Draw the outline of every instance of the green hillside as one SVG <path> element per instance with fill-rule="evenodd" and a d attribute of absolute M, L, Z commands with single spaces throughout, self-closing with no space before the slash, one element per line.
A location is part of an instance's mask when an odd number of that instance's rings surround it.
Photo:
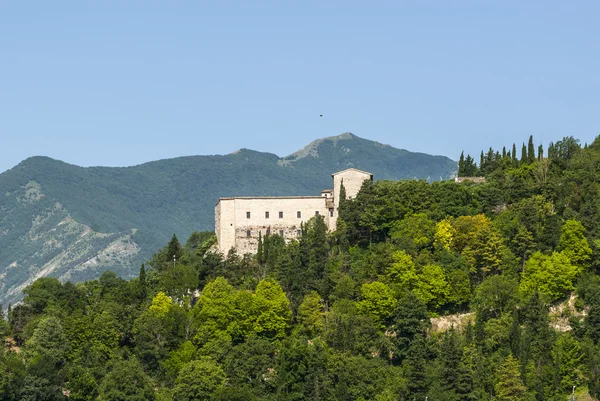
<path fill-rule="evenodd" d="M 178 401 L 183 400 L 239 401 L 428 401 L 598 401 L 600 397 L 600 137 L 585 147 L 570 137 L 536 150 L 534 143 L 519 157 L 516 151 L 488 151 L 476 165 L 470 155 L 461 157 L 459 172 L 486 178 L 475 182 L 407 180 L 366 181 L 357 196 L 340 202 L 336 232 L 329 232 L 323 215 L 315 215 L 303 226 L 300 238 L 288 242 L 278 234 L 261 236 L 256 255 L 219 254 L 210 249 L 215 237 L 210 233 L 193 233 L 185 244 L 172 237 L 131 280 L 123 280 L 107 270 L 96 280 L 75 284 L 44 277 L 24 289 L 24 301 L 12 307 L 0 321 L 0 400 Z M 315 151 L 311 146 L 295 156 L 296 161 Z M 28 199 L 40 199 L 34 185 L 30 185 Z"/>
<path fill-rule="evenodd" d="M 331 187 L 331 173 L 349 167 L 354 167 L 372 172 L 376 179 L 422 178 L 432 180 L 450 178 L 456 171 L 457 163 L 446 157 L 409 152 L 347 134 L 315 141 L 302 150 L 285 158 L 245 149 L 223 156 L 194 156 L 156 161 L 130 167 L 79 167 L 45 157 L 32 157 L 0 175 L 0 228 L 0 303 L 18 299 L 22 285 L 37 277 L 49 275 L 63 279 L 80 280 L 96 277 L 103 270 L 112 269 L 127 277 L 174 233 L 185 239 L 192 231 L 212 230 L 214 225 L 214 206 L 219 197 L 239 195 L 284 195 L 317 194 L 323 189 Z"/>

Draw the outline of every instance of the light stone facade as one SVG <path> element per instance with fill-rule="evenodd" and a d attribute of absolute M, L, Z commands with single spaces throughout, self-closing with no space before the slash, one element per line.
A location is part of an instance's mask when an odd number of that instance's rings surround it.
<path fill-rule="evenodd" d="M 226 254 L 233 248 L 240 254 L 257 252 L 259 233 L 264 236 L 268 231 L 273 235 L 282 235 L 287 242 L 299 238 L 301 224 L 317 214 L 324 216 L 324 220 L 330 231 L 335 230 L 339 204 L 339 192 L 343 181 L 347 198 L 352 198 L 358 193 L 364 181 L 373 179 L 372 174 L 352 168 L 332 174 L 334 186 L 333 190 L 323 190 L 321 196 L 273 197 L 240 197 L 220 198 L 215 207 L 215 230 L 217 238 L 219 252 Z"/>

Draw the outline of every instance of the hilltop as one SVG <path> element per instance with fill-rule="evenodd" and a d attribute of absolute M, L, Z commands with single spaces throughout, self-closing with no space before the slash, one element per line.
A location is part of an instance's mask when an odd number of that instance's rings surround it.
<path fill-rule="evenodd" d="M 110 269 L 129 278 L 149 256 L 175 233 L 181 238 L 187 238 L 192 231 L 212 230 L 214 226 L 214 205 L 219 197 L 242 195 L 289 195 L 318 194 L 320 190 L 330 186 L 331 173 L 351 166 L 372 172 L 376 179 L 414 179 L 441 180 L 453 177 L 457 169 L 457 163 L 446 157 L 415 153 L 374 142 L 348 133 L 315 141 L 301 150 L 283 158 L 273 154 L 243 149 L 228 155 L 192 156 L 155 161 L 129 167 L 80 167 L 46 157 L 31 157 L 0 175 L 0 268 L 0 304 L 19 299 L 22 288 L 36 278 L 48 275 L 65 280 L 79 281 L 97 277 L 104 270 Z"/>

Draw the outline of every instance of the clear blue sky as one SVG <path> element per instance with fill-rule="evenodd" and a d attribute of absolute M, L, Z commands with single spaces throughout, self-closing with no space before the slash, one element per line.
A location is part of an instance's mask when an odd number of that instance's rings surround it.
<path fill-rule="evenodd" d="M 588 143 L 600 133 L 600 1 L 391 1 L 387 2 L 345 1 L 108 1 L 0 1 L 0 172 L 32 155 L 45 155 L 83 166 L 96 165 L 121 166 L 183 155 L 228 153 L 244 147 L 285 156 L 317 138 L 346 132 L 408 150 L 447 155 L 456 160 L 462 149 L 476 155 L 483 148 L 521 143 L 530 135 L 545 145 L 570 134 Z"/>

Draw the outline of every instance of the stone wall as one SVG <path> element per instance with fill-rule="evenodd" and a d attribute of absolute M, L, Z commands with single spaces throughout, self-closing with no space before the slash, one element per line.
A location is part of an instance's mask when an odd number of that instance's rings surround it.
<path fill-rule="evenodd" d="M 326 198 L 318 196 L 308 197 L 247 197 L 221 199 L 215 208 L 216 219 L 221 221 L 214 225 L 220 228 L 220 232 L 217 236 L 220 251 L 226 254 L 232 247 L 236 248 L 240 254 L 257 251 L 259 232 L 264 236 L 269 228 L 272 234 L 279 234 L 280 230 L 284 230 L 284 238 L 289 241 L 297 238 L 297 232 L 300 228 L 301 223 L 306 222 L 317 213 L 325 217 L 325 222 L 329 227 L 331 219 L 329 211 L 326 207 Z M 226 218 L 225 213 L 226 207 L 230 214 Z M 227 223 L 234 230 L 227 230 Z M 233 203 L 233 208 L 228 207 L 229 203 Z M 268 218 L 265 212 L 269 213 Z"/>

